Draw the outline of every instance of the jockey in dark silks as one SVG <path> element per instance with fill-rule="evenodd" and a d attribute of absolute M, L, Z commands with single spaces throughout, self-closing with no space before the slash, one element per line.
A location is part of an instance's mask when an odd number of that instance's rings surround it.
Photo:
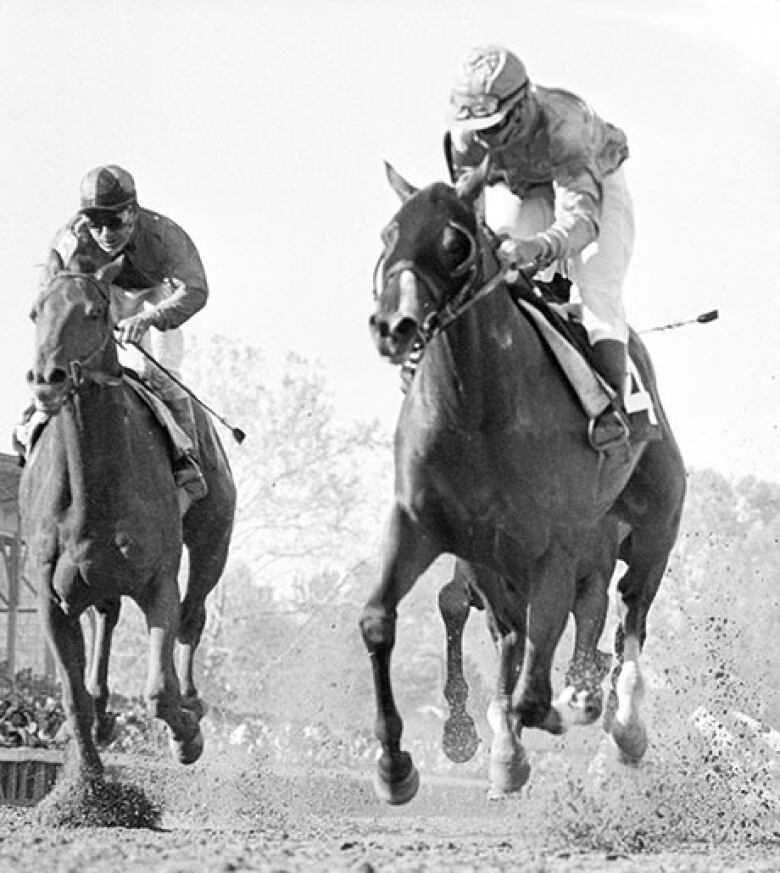
<path fill-rule="evenodd" d="M 117 328 L 121 362 L 139 376 L 165 403 L 182 433 L 172 433 L 178 457 L 174 465 L 176 480 L 192 500 L 200 499 L 207 491 L 198 460 L 198 436 L 189 395 L 132 346 L 136 343 L 150 353 L 178 378 L 183 354 L 183 340 L 179 327 L 206 305 L 209 291 L 204 269 L 197 249 L 185 231 L 169 218 L 139 206 L 133 176 L 117 165 L 103 165 L 90 170 L 82 180 L 80 209 L 57 234 L 51 244 L 41 278 L 41 288 L 46 287 L 54 275 L 61 270 L 96 272 L 108 267 L 111 271 L 111 304 Z"/>
<path fill-rule="evenodd" d="M 503 240 L 498 253 L 503 263 L 515 265 L 530 273 L 559 270 L 573 281 L 583 304 L 583 322 L 592 346 L 594 364 L 621 401 L 625 393 L 628 329 L 621 291 L 634 243 L 633 207 L 622 166 L 629 153 L 625 133 L 600 118 L 583 100 L 567 91 L 531 84 L 522 61 L 500 45 L 472 48 L 460 66 L 450 95 L 449 129 L 444 140 L 447 159 L 454 180 L 471 171 L 490 155 L 490 171 L 484 204 L 486 224 Z M 614 421 L 626 430 L 628 422 Z"/>

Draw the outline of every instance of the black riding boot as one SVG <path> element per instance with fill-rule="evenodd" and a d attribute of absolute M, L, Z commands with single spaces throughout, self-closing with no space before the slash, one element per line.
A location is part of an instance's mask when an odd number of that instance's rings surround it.
<path fill-rule="evenodd" d="M 598 340 L 592 347 L 592 358 L 598 372 L 615 393 L 615 397 L 610 405 L 595 419 L 591 422 L 589 434 L 592 445 L 598 450 L 602 450 L 627 443 L 630 434 L 628 417 L 624 406 L 627 369 L 627 353 L 625 344 L 617 340 Z"/>

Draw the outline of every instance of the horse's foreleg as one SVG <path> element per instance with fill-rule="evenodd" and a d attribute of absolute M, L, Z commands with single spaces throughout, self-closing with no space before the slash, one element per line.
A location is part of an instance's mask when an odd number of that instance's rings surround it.
<path fill-rule="evenodd" d="M 38 609 L 45 637 L 55 660 L 62 684 L 62 701 L 71 736 L 76 745 L 80 774 L 87 778 L 102 776 L 103 768 L 92 734 L 94 719 L 94 702 L 84 683 L 85 659 L 84 641 L 78 616 L 66 615 L 58 603 L 54 601 L 48 591 L 48 586 L 40 585 L 39 590 Z"/>
<path fill-rule="evenodd" d="M 94 731 L 96 743 L 100 746 L 108 745 L 114 737 L 116 729 L 116 715 L 109 712 L 107 708 L 110 694 L 108 684 L 109 661 L 113 632 L 117 624 L 120 612 L 120 598 L 113 598 L 101 602 L 95 605 L 93 614 L 88 617 L 91 635 L 86 686 L 94 702 L 96 719 Z"/>
<path fill-rule="evenodd" d="M 149 667 L 145 694 L 149 714 L 164 721 L 168 725 L 171 735 L 170 745 L 173 756 L 182 764 L 191 764 L 199 758 L 203 749 L 203 740 L 198 719 L 193 713 L 183 708 L 178 679 L 175 672 L 173 655 L 178 625 L 180 603 L 175 570 L 159 577 L 150 583 L 146 596 L 139 599 L 139 605 L 145 613 L 149 634 Z"/>
<path fill-rule="evenodd" d="M 462 647 L 463 631 L 472 605 L 467 575 L 472 571 L 461 561 L 456 561 L 454 577 L 439 590 L 438 605 L 446 630 L 446 676 L 444 695 L 450 710 L 450 714 L 443 727 L 442 741 L 444 752 L 451 761 L 461 763 L 472 760 L 479 742 L 473 720 L 465 709 L 468 696 L 468 686 L 464 676 Z"/>
<path fill-rule="evenodd" d="M 439 553 L 439 548 L 417 528 L 397 506 L 391 514 L 385 535 L 380 582 L 366 603 L 360 621 L 362 637 L 371 659 L 375 689 L 377 713 L 375 733 L 382 750 L 374 783 L 377 795 L 386 802 L 396 804 L 408 802 L 416 793 L 419 783 L 419 777 L 410 755 L 400 749 L 403 724 L 395 704 L 390 677 L 390 663 L 395 640 L 396 608 L 401 599 L 408 593 L 417 579 Z"/>
<path fill-rule="evenodd" d="M 512 704 L 512 698 L 523 662 L 526 630 L 525 615 L 525 605 L 521 603 L 510 620 L 505 616 L 499 617 L 494 610 L 495 598 L 486 597 L 486 607 L 489 626 L 496 646 L 498 657 L 498 673 L 495 691 L 488 708 L 487 717 L 492 733 L 489 768 L 490 797 L 495 799 L 519 791 L 528 780 L 530 773 L 530 766 L 520 739 L 521 727 L 517 713 Z"/>

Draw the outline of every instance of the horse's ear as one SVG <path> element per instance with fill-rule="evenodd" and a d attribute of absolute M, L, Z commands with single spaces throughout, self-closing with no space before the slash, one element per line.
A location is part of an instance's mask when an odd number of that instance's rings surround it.
<path fill-rule="evenodd" d="M 124 264 L 124 255 L 120 255 L 119 257 L 94 271 L 94 275 L 96 279 L 107 287 L 111 284 L 120 272 Z"/>
<path fill-rule="evenodd" d="M 402 202 L 405 202 L 413 196 L 418 190 L 404 179 L 386 160 L 385 163 L 385 169 L 388 180 L 393 189 L 395 190 Z"/>
<path fill-rule="evenodd" d="M 460 199 L 466 201 L 469 205 L 473 206 L 477 199 L 481 194 L 487 180 L 490 164 L 490 155 L 488 154 L 476 168 L 459 179 L 456 184 L 456 191 Z"/>

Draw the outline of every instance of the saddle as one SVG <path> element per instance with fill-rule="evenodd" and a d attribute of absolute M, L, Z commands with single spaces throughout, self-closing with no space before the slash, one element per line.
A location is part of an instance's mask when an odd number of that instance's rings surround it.
<path fill-rule="evenodd" d="M 568 380 L 589 420 L 593 421 L 615 402 L 619 402 L 629 417 L 631 441 L 661 439 L 661 430 L 650 392 L 646 389 L 640 369 L 635 359 L 636 342 L 632 333 L 628 346 L 627 379 L 623 397 L 617 398 L 613 390 L 600 375 L 593 359 L 592 348 L 581 320 L 582 306 L 571 298 L 572 281 L 557 272 L 550 281 L 534 280 L 530 286 L 525 283 L 507 284 L 507 289 L 514 302 L 527 316 L 555 358 Z"/>

